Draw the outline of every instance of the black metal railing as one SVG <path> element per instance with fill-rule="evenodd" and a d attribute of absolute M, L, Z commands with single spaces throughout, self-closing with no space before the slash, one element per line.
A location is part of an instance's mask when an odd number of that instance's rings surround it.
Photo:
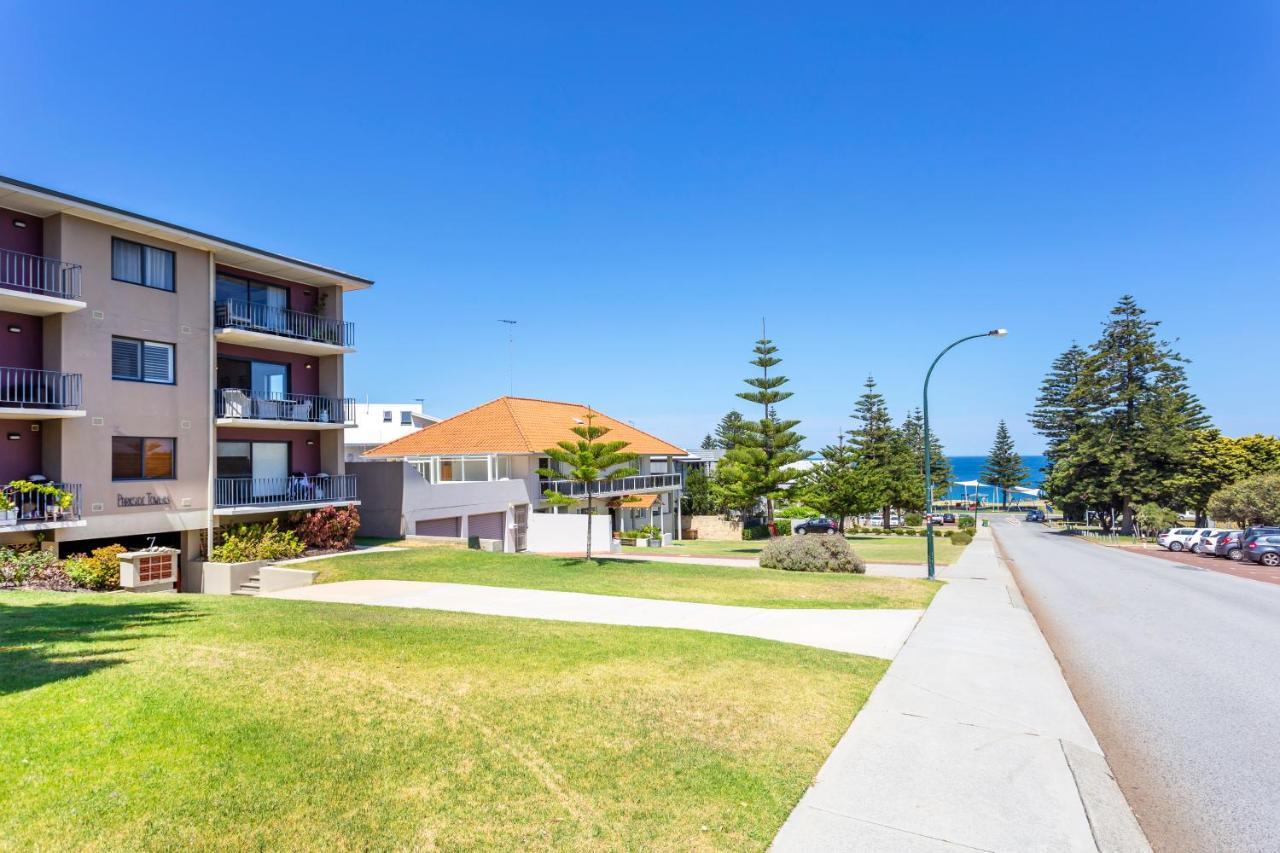
<path fill-rule="evenodd" d="M 68 299 L 79 299 L 81 290 L 81 266 L 56 259 L 32 255 L 7 249 L 0 249 L 0 287 L 26 291 L 33 294 Z"/>
<path fill-rule="evenodd" d="M 280 477 L 276 478 L 228 477 L 217 477 L 215 485 L 215 508 L 228 508 L 258 506 L 266 508 L 295 504 L 351 501 L 356 499 L 356 479 L 354 475 L 316 475 Z"/>
<path fill-rule="evenodd" d="M 348 347 L 354 346 L 354 324 L 313 314 L 239 300 L 222 300 L 215 305 L 215 325 L 219 328 L 234 328 L 291 338 Z"/>
<path fill-rule="evenodd" d="M 334 424 L 354 423 L 354 398 L 335 398 L 317 395 L 273 393 L 262 394 L 243 389 L 224 388 L 215 390 L 215 417 L 222 419 L 238 419 L 280 421 L 297 423 Z"/>
<path fill-rule="evenodd" d="M 667 488 L 677 488 L 681 486 L 681 474 L 652 474 L 650 475 L 638 475 L 621 478 L 594 480 L 591 484 L 591 492 L 596 495 L 616 494 Z M 586 497 L 588 483 L 566 480 L 550 480 L 542 484 L 543 488 L 569 497 Z"/>
<path fill-rule="evenodd" d="M 4 367 L 0 366 L 0 407 L 15 407 L 39 409 L 79 409 L 82 402 L 82 375 L 35 369 Z"/>
<path fill-rule="evenodd" d="M 0 492 L 6 499 L 0 505 L 11 506 L 10 510 L 0 509 L 0 527 L 16 525 L 45 523 L 61 521 L 78 521 L 81 517 L 81 483 L 45 482 L 33 489 L 27 490 L 8 485 L 0 486 Z M 47 490 L 49 486 L 60 491 L 50 494 Z M 71 497 L 69 503 L 64 497 L 69 493 Z"/>

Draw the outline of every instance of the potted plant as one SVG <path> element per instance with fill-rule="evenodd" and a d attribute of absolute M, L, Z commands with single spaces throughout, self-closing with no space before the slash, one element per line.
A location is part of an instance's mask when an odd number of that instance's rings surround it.
<path fill-rule="evenodd" d="M 648 538 L 648 546 L 658 548 L 663 547 L 663 538 L 661 530 L 657 527 L 653 525 L 648 525 L 643 529 Z"/>
<path fill-rule="evenodd" d="M 8 489 L 0 489 L 0 524 L 11 523 L 16 519 L 15 504 L 10 495 Z"/>

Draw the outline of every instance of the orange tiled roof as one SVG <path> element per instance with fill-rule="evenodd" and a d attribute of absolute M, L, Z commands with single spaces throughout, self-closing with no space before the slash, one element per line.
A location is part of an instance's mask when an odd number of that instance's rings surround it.
<path fill-rule="evenodd" d="M 580 404 L 504 396 L 365 452 L 366 457 L 429 456 L 453 454 L 537 454 L 563 440 L 578 440 L 571 428 L 585 423 L 586 416 L 591 410 Z M 610 429 L 603 441 L 628 441 L 626 451 L 643 455 L 687 455 L 686 450 L 594 410 L 593 424 Z"/>

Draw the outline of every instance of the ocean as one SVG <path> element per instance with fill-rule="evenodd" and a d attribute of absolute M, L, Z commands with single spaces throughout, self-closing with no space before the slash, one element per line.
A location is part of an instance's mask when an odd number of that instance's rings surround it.
<path fill-rule="evenodd" d="M 981 472 L 986 460 L 986 456 L 947 456 L 953 470 L 953 481 L 982 480 Z M 1042 468 L 1047 464 L 1047 459 L 1041 455 L 1023 455 L 1022 459 L 1030 472 L 1029 480 L 1023 485 L 1029 488 L 1037 488 L 1041 485 L 1043 478 Z M 960 499 L 964 497 L 964 489 L 954 485 L 946 499 Z M 981 489 L 984 495 L 989 495 L 989 490 Z"/>

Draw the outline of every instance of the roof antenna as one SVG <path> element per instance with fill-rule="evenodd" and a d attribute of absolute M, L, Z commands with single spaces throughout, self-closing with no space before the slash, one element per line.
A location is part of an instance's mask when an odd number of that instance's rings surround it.
<path fill-rule="evenodd" d="M 513 375 L 514 371 L 513 364 L 513 338 L 514 328 L 518 320 L 502 319 L 498 321 L 508 325 L 508 351 L 509 373 L 509 396 L 514 396 L 514 388 Z"/>

